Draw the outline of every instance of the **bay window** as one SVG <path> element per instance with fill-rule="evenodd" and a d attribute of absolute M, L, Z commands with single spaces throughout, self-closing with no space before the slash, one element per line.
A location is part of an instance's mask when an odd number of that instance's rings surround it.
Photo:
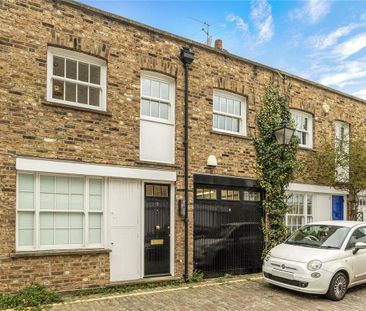
<path fill-rule="evenodd" d="M 313 221 L 313 197 L 311 194 L 303 193 L 291 193 L 287 201 L 288 208 L 288 212 L 286 216 L 286 224 L 288 228 L 289 232 L 293 232 L 298 229 L 302 226 Z"/>

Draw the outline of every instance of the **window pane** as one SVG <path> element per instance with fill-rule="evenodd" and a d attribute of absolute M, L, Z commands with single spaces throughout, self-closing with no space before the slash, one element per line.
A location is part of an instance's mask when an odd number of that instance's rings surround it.
<path fill-rule="evenodd" d="M 82 194 L 84 189 L 83 190 L 84 183 L 84 179 L 82 178 L 75 177 L 71 178 L 71 193 L 78 194 Z"/>
<path fill-rule="evenodd" d="M 66 62 L 66 77 L 70 79 L 77 79 L 77 62 L 72 60 L 67 59 Z"/>
<path fill-rule="evenodd" d="M 18 231 L 18 242 L 19 246 L 32 246 L 33 244 L 34 229 L 21 229 L 19 230 Z"/>
<path fill-rule="evenodd" d="M 142 91 L 141 89 L 142 95 L 150 96 L 151 81 L 147 79 L 142 79 Z"/>
<path fill-rule="evenodd" d="M 18 217 L 18 228 L 21 229 L 33 229 L 34 227 L 34 213 L 32 212 L 19 212 Z"/>
<path fill-rule="evenodd" d="M 239 191 L 234 191 L 234 195 L 233 199 L 236 200 L 240 200 Z"/>
<path fill-rule="evenodd" d="M 56 229 L 54 233 L 54 237 L 55 241 L 54 244 L 56 245 L 65 244 L 69 244 L 69 230 L 67 229 Z"/>
<path fill-rule="evenodd" d="M 150 104 L 148 100 L 142 99 L 141 102 L 141 115 L 148 116 L 150 116 Z"/>
<path fill-rule="evenodd" d="M 83 104 L 87 104 L 88 88 L 87 86 L 78 85 L 78 102 Z"/>
<path fill-rule="evenodd" d="M 233 117 L 232 122 L 232 131 L 237 132 L 239 132 L 239 121 L 238 119 L 234 119 Z"/>
<path fill-rule="evenodd" d="M 77 84 L 73 83 L 66 82 L 66 89 L 65 100 L 73 102 L 76 102 L 76 85 Z"/>
<path fill-rule="evenodd" d="M 94 244 L 101 243 L 101 229 L 89 229 L 89 242 L 90 244 Z"/>
<path fill-rule="evenodd" d="M 228 113 L 234 114 L 234 104 L 233 100 L 229 99 L 227 101 Z"/>
<path fill-rule="evenodd" d="M 30 210 L 34 209 L 34 195 L 33 193 L 21 192 L 19 194 L 19 209 L 23 209 Z"/>
<path fill-rule="evenodd" d="M 162 191 L 161 195 L 162 193 L 162 197 L 168 197 L 169 195 L 169 187 L 167 186 L 161 186 Z"/>
<path fill-rule="evenodd" d="M 54 233 L 53 229 L 41 229 L 40 232 L 40 244 L 43 245 L 53 245 L 54 243 Z"/>
<path fill-rule="evenodd" d="M 55 189 L 55 185 L 54 178 L 53 176 L 40 176 L 40 188 L 41 192 L 54 193 Z"/>
<path fill-rule="evenodd" d="M 101 228 L 101 214 L 97 213 L 99 214 L 93 213 L 89 213 L 89 228 Z"/>
<path fill-rule="evenodd" d="M 85 63 L 79 62 L 79 73 L 78 71 L 79 77 L 77 78 L 81 81 L 88 82 L 89 70 L 89 65 Z"/>
<path fill-rule="evenodd" d="M 55 80 L 54 78 L 53 82 L 52 95 L 53 98 L 58 99 L 64 99 L 64 82 L 59 80 Z"/>
<path fill-rule="evenodd" d="M 160 102 L 159 107 L 160 113 L 159 111 L 160 118 L 164 119 L 168 119 L 168 104 L 165 104 L 161 103 Z"/>
<path fill-rule="evenodd" d="M 69 208 L 69 195 L 67 194 L 56 194 L 56 209 L 59 210 L 68 210 Z"/>
<path fill-rule="evenodd" d="M 160 197 L 161 195 L 161 186 L 159 185 L 154 185 L 154 196 L 156 196 Z"/>
<path fill-rule="evenodd" d="M 69 214 L 70 228 L 76 229 L 80 229 L 83 228 L 83 214 L 74 213 L 71 213 Z"/>
<path fill-rule="evenodd" d="M 56 193 L 69 193 L 69 181 L 68 177 L 56 177 Z"/>
<path fill-rule="evenodd" d="M 89 209 L 95 211 L 102 210 L 102 199 L 100 195 L 90 195 L 89 198 Z"/>
<path fill-rule="evenodd" d="M 152 80 L 151 83 L 151 96 L 159 98 L 160 97 L 159 86 L 159 82 Z"/>
<path fill-rule="evenodd" d="M 89 192 L 92 194 L 102 194 L 102 180 L 100 179 L 89 179 Z"/>
<path fill-rule="evenodd" d="M 53 61 L 53 75 L 60 76 L 60 77 L 64 77 L 64 65 L 65 59 L 60 57 L 54 56 Z"/>
<path fill-rule="evenodd" d="M 33 191 L 34 189 L 34 175 L 28 174 L 19 174 L 19 190 L 22 191 Z"/>
<path fill-rule="evenodd" d="M 220 111 L 223 112 L 227 112 L 227 103 L 226 98 L 220 97 Z"/>
<path fill-rule="evenodd" d="M 218 117 L 219 128 L 218 126 L 219 129 L 225 130 L 225 117 L 220 115 Z"/>
<path fill-rule="evenodd" d="M 100 90 L 98 88 L 90 87 L 89 88 L 89 104 L 93 106 L 99 106 L 100 104 Z"/>
<path fill-rule="evenodd" d="M 54 194 L 41 193 L 40 196 L 40 208 L 43 209 L 48 209 L 53 210 L 54 208 Z"/>
<path fill-rule="evenodd" d="M 169 100 L 169 88 L 168 84 L 164 83 L 160 83 L 160 98 L 167 100 Z"/>
<path fill-rule="evenodd" d="M 154 117 L 158 118 L 159 116 L 159 104 L 160 103 L 151 101 L 150 103 L 151 111 L 151 116 Z"/>
<path fill-rule="evenodd" d="M 100 84 L 100 66 L 90 65 L 90 82 L 96 84 Z"/>
<path fill-rule="evenodd" d="M 70 229 L 70 244 L 82 244 L 83 242 L 83 229 Z"/>
<path fill-rule="evenodd" d="M 56 229 L 60 229 L 69 228 L 69 217 L 67 213 L 55 213 L 54 215 L 55 223 L 55 227 Z"/>
<path fill-rule="evenodd" d="M 213 110 L 215 111 L 219 111 L 219 98 L 218 96 L 214 96 L 213 99 Z"/>
<path fill-rule="evenodd" d="M 150 197 L 154 196 L 153 187 L 153 185 L 146 185 L 146 196 Z"/>
<path fill-rule="evenodd" d="M 70 198 L 71 202 L 70 203 L 70 210 L 83 210 L 84 208 L 84 199 L 83 201 L 84 195 L 72 194 Z"/>
<path fill-rule="evenodd" d="M 234 113 L 237 115 L 241 115 L 241 106 L 239 101 L 234 101 Z"/>
<path fill-rule="evenodd" d="M 213 128 L 218 128 L 218 116 L 215 114 L 213 114 Z"/>
<path fill-rule="evenodd" d="M 228 117 L 226 117 L 226 130 L 231 131 L 232 131 L 232 118 Z"/>
<path fill-rule="evenodd" d="M 226 190 L 222 190 L 221 193 L 221 199 L 223 200 L 227 200 L 228 198 L 228 191 Z"/>
<path fill-rule="evenodd" d="M 53 229 L 54 227 L 54 214 L 52 213 L 40 213 L 40 228 L 43 229 Z"/>

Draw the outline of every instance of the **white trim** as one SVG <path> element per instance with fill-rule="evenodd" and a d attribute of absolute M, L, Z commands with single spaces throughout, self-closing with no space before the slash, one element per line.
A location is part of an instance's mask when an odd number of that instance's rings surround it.
<path fill-rule="evenodd" d="M 327 194 L 342 195 L 346 195 L 349 193 L 348 192 L 341 190 L 336 189 L 333 187 L 316 185 L 310 184 L 290 183 L 288 188 L 286 189 L 287 191 L 304 192 L 318 193 Z"/>
<path fill-rule="evenodd" d="M 175 171 L 171 171 L 148 169 L 130 168 L 118 166 L 107 165 L 87 164 L 78 162 L 64 161 L 50 160 L 30 158 L 16 158 L 16 168 L 18 171 L 41 172 L 60 174 L 70 174 L 87 176 L 123 178 L 132 179 L 146 179 L 154 181 L 176 181 L 176 177 L 177 173 Z"/>
<path fill-rule="evenodd" d="M 308 141 L 307 144 L 301 144 L 300 142 L 299 146 L 311 149 L 313 148 L 313 115 L 310 113 L 294 109 L 290 109 L 292 119 L 294 119 L 295 116 L 308 119 L 308 128 L 307 130 L 301 129 L 297 129 L 297 123 L 295 127 L 296 128 L 296 132 L 306 133 L 308 137 Z"/>

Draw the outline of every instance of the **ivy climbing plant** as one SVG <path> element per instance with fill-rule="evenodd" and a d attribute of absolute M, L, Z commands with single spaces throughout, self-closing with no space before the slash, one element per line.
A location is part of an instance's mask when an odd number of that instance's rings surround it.
<path fill-rule="evenodd" d="M 254 138 L 254 142 L 257 158 L 255 166 L 260 185 L 263 189 L 265 194 L 263 202 L 264 216 L 262 227 L 264 236 L 264 250 L 263 255 L 265 256 L 271 248 L 280 243 L 287 237 L 287 230 L 285 222 L 286 213 L 288 209 L 287 204 L 286 188 L 293 179 L 300 166 L 296 156 L 299 141 L 297 137 L 293 137 L 288 146 L 282 146 L 277 143 L 274 133 L 274 130 L 279 127 L 283 119 L 289 120 L 292 126 L 291 115 L 288 106 L 288 96 L 280 93 L 280 89 L 278 85 L 272 84 L 267 87 L 263 105 L 257 116 L 257 125 L 260 133 Z"/>

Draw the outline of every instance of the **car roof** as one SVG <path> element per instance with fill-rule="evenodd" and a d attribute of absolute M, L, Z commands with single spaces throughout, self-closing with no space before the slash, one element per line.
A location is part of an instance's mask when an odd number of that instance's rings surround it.
<path fill-rule="evenodd" d="M 338 220 L 336 221 L 323 221 L 313 222 L 310 224 L 317 225 L 330 225 L 346 227 L 351 228 L 358 225 L 366 225 L 366 222 L 356 221 L 346 221 Z"/>

